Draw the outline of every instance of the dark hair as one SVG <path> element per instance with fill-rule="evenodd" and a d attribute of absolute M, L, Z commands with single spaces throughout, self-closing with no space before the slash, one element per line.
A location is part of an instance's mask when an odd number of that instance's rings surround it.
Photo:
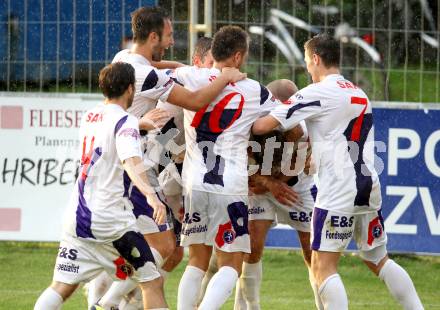
<path fill-rule="evenodd" d="M 224 26 L 217 31 L 214 36 L 211 49 L 213 57 L 217 62 L 225 60 L 232 56 L 237 52 L 241 52 L 245 53 L 248 49 L 248 45 L 249 37 L 247 33 L 241 28 L 237 26 Z"/>
<path fill-rule="evenodd" d="M 319 34 L 308 40 L 304 45 L 305 50 L 311 54 L 309 55 L 316 54 L 321 57 L 323 63 L 327 68 L 332 67 L 339 67 L 340 57 L 340 46 L 339 42 L 327 34 Z"/>
<path fill-rule="evenodd" d="M 146 41 L 150 33 L 156 32 L 161 39 L 164 26 L 164 20 L 169 18 L 169 16 L 162 8 L 158 7 L 142 7 L 131 13 L 132 20 L 131 23 L 132 23 L 133 41 L 135 42 L 142 43 Z"/>
<path fill-rule="evenodd" d="M 134 86 L 135 82 L 135 71 L 132 65 L 126 63 L 120 62 L 116 62 L 118 63 L 113 63 L 106 66 L 100 71 L 99 76 L 99 87 L 106 98 L 111 99 L 121 97 L 131 84 Z"/>
<path fill-rule="evenodd" d="M 204 61 L 204 59 L 207 54 L 211 48 L 211 45 L 213 40 L 212 38 L 204 37 L 200 37 L 197 42 L 195 46 L 193 57 L 197 55 L 201 58 L 202 61 Z"/>

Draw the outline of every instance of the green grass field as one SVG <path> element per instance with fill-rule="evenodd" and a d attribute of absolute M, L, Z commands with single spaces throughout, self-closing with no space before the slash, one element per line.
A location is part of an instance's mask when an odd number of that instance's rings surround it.
<path fill-rule="evenodd" d="M 54 243 L 32 243 L 0 242 L 0 309 L 17 310 L 33 309 L 33 304 L 39 295 L 51 281 L 53 267 L 58 246 Z M 313 297 L 308 280 L 308 275 L 299 252 L 275 250 L 266 250 L 264 257 L 264 278 L 262 288 L 261 301 L 262 309 L 314 309 Z M 350 303 L 350 309 L 400 309 L 398 305 L 389 295 L 384 284 L 377 279 L 360 261 L 357 257 L 347 254 L 341 261 L 340 272 L 347 290 Z M 393 258 L 407 270 L 413 279 L 419 294 L 426 309 L 440 309 L 440 257 L 393 256 Z M 171 275 L 166 285 L 166 295 L 171 309 L 176 309 L 176 299 L 178 283 L 185 264 L 181 264 Z M 87 305 L 82 290 L 78 290 L 66 303 L 63 309 L 86 309 Z M 233 300 L 231 297 L 222 309 L 233 309 Z"/>

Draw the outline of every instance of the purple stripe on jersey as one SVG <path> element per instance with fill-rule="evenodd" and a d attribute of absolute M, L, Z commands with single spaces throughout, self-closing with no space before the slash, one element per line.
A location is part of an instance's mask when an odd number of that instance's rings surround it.
<path fill-rule="evenodd" d="M 128 117 L 128 115 L 126 115 L 120 119 L 117 123 L 115 127 L 114 134 L 116 136 L 118 132 L 126 121 L 127 121 Z"/>
<path fill-rule="evenodd" d="M 286 117 L 286 119 L 290 118 L 295 111 L 308 107 L 313 106 L 321 106 L 319 99 L 318 101 L 315 101 L 307 103 L 302 103 L 294 104 L 288 111 Z"/>
<path fill-rule="evenodd" d="M 155 70 L 151 70 L 144 81 L 143 86 L 142 84 L 141 91 L 143 91 L 148 90 L 154 88 L 157 84 L 158 80 L 158 76 Z"/>
<path fill-rule="evenodd" d="M 260 105 L 263 105 L 267 100 L 269 96 L 269 92 L 266 87 L 261 84 L 260 85 Z"/>
<path fill-rule="evenodd" d="M 125 170 L 123 174 L 123 178 L 124 192 L 123 197 L 128 197 L 129 195 L 129 190 L 131 182 L 131 181 L 126 171 Z"/>
<path fill-rule="evenodd" d="M 321 242 L 321 239 L 322 231 L 328 212 L 328 210 L 321 209 L 317 208 L 314 208 L 313 215 L 313 232 L 314 234 L 312 243 L 311 248 L 313 250 L 319 250 Z"/>
<path fill-rule="evenodd" d="M 91 230 L 91 220 L 92 214 L 90 210 L 87 206 L 87 202 L 84 197 L 84 189 L 87 178 L 91 169 L 96 162 L 102 155 L 102 148 L 96 148 L 93 153 L 90 163 L 85 172 L 85 177 L 81 174 L 78 181 L 78 189 L 79 195 L 78 204 L 76 212 L 76 233 L 78 237 L 89 238 L 96 239 L 93 234 Z"/>
<path fill-rule="evenodd" d="M 316 198 L 317 196 L 318 190 L 315 184 L 311 187 L 310 191 L 313 198 L 314 202 L 316 202 Z"/>
<path fill-rule="evenodd" d="M 135 215 L 136 219 L 141 215 L 143 215 L 153 219 L 153 216 L 154 210 L 148 203 L 146 198 L 139 190 L 136 186 L 133 186 L 129 198 L 133 205 L 133 214 Z M 166 223 L 161 225 L 157 225 L 158 228 L 160 232 L 167 231 L 167 227 Z M 161 202 L 166 206 L 167 210 L 167 215 L 170 211 L 171 212 L 169 207 L 167 205 L 160 197 L 157 193 L 156 194 Z"/>
<path fill-rule="evenodd" d="M 356 176 L 356 187 L 357 191 L 353 206 L 369 206 L 369 201 L 372 189 L 372 182 L 371 173 L 365 164 L 363 156 L 364 147 L 369 133 L 373 125 L 373 117 L 371 113 L 364 114 L 359 136 L 359 141 L 352 141 L 352 134 L 354 125 L 359 118 L 352 119 L 344 132 L 345 137 L 349 142 L 358 144 L 358 150 L 356 151 L 350 150 L 350 145 L 348 145 L 347 150 L 353 163 Z"/>

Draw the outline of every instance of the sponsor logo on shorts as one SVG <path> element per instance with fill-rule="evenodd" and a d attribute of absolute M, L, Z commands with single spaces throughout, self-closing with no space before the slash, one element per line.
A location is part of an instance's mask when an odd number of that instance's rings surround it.
<path fill-rule="evenodd" d="M 71 260 L 77 260 L 78 250 L 74 249 L 69 249 L 65 247 L 59 247 L 59 252 L 58 256 L 62 258 L 70 259 Z"/>
<path fill-rule="evenodd" d="M 260 214 L 265 212 L 265 209 L 259 206 L 257 207 L 253 207 L 248 209 L 248 214 L 251 215 Z"/>
<path fill-rule="evenodd" d="M 331 216 L 330 220 L 331 222 L 331 226 L 334 227 L 352 227 L 354 219 L 354 216 L 349 217 L 345 216 Z"/>
<path fill-rule="evenodd" d="M 61 263 L 56 265 L 58 266 L 56 267 L 58 271 L 62 271 L 67 272 L 74 273 L 78 274 L 80 266 L 72 263 L 68 263 L 64 264 Z"/>
<path fill-rule="evenodd" d="M 225 243 L 230 244 L 235 240 L 235 232 L 232 230 L 230 229 L 223 232 L 223 239 Z"/>
<path fill-rule="evenodd" d="M 190 234 L 197 233 L 206 232 L 207 230 L 207 226 L 206 224 L 204 225 L 200 225 L 192 227 L 187 229 L 183 229 L 181 233 L 183 235 L 189 236 Z"/>
<path fill-rule="evenodd" d="M 342 240 L 349 239 L 351 238 L 353 233 L 352 231 L 340 233 L 341 232 L 331 232 L 327 230 L 326 233 L 326 239 L 331 239 Z"/>
<path fill-rule="evenodd" d="M 308 215 L 306 212 L 300 211 L 302 212 L 293 211 L 291 212 L 289 212 L 290 219 L 294 221 L 303 222 L 310 222 L 311 220 L 312 214 L 313 212 L 311 211 Z"/>

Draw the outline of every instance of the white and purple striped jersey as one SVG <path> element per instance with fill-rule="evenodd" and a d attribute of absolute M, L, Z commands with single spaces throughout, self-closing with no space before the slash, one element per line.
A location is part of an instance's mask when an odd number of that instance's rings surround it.
<path fill-rule="evenodd" d="M 185 193 L 195 190 L 226 195 L 248 195 L 248 174 L 247 170 L 248 162 L 247 148 L 252 124 L 259 117 L 269 113 L 275 106 L 283 104 L 276 100 L 266 88 L 256 81 L 250 79 L 246 79 L 236 83 L 228 85 L 214 101 L 197 112 L 184 110 L 184 119 L 186 150 L 182 174 Z M 210 69 L 193 67 L 183 67 L 176 71 L 176 79 L 181 82 L 189 89 L 194 91 L 207 85 L 219 75 L 220 71 L 214 67 Z"/>
<path fill-rule="evenodd" d="M 118 104 L 100 104 L 86 113 L 83 118 L 79 132 L 79 137 L 82 144 L 81 164 L 78 177 L 65 221 L 64 233 L 70 236 L 82 238 L 92 241 L 101 242 L 108 242 L 118 239 L 126 232 L 133 229 L 135 218 L 132 212 L 132 205 L 125 196 L 122 161 L 132 157 L 142 157 L 140 138 L 137 119 L 123 110 Z"/>
<path fill-rule="evenodd" d="M 153 67 L 147 59 L 140 54 L 132 53 L 128 49 L 124 49 L 116 54 L 112 62 L 123 62 L 131 64 L 135 70 L 135 97 L 132 105 L 127 111 L 139 118 L 149 111 L 155 108 L 158 100 L 160 99 L 166 101 L 171 90 L 175 84 L 168 73 L 168 70 L 159 70 Z"/>
<path fill-rule="evenodd" d="M 309 85 L 291 97 L 292 104 L 279 106 L 270 113 L 281 125 L 285 129 L 291 128 L 304 119 L 312 145 L 312 154 L 318 170 L 319 190 L 315 207 L 354 214 L 365 213 L 379 209 L 381 205 L 381 196 L 379 179 L 374 166 L 374 130 L 371 104 L 367 96 L 362 90 L 340 75 L 335 74 L 328 76 L 320 82 Z"/>

